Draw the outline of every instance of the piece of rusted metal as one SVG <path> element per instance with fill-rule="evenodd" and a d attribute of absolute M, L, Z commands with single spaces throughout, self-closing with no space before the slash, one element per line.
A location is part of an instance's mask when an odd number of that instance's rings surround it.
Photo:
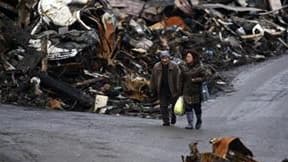
<path fill-rule="evenodd" d="M 207 152 L 201 153 L 199 152 L 197 147 L 197 143 L 191 144 L 189 145 L 190 151 L 190 155 L 185 157 L 186 156 L 181 157 L 183 162 L 257 162 L 257 161 L 253 159 L 253 153 L 243 144 L 239 138 L 235 137 L 221 137 L 217 138 L 214 138 L 209 141 L 212 145 L 212 152 Z"/>

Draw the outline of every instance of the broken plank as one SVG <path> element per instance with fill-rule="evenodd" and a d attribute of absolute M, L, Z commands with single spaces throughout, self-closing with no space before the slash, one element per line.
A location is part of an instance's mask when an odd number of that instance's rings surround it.
<path fill-rule="evenodd" d="M 78 101 L 80 105 L 87 107 L 91 107 L 93 102 L 93 99 L 88 95 L 79 90 L 64 82 L 53 78 L 46 73 L 41 73 L 40 72 L 39 77 L 41 80 L 41 85 L 42 85 L 46 88 L 50 89 L 60 95 L 58 96 L 64 97 Z"/>
<path fill-rule="evenodd" d="M 106 78 L 92 78 L 94 79 L 90 79 L 75 83 L 74 86 L 76 87 L 88 85 L 95 83 L 104 79 Z"/>
<path fill-rule="evenodd" d="M 216 4 L 204 4 L 196 6 L 196 8 L 220 8 L 233 11 L 238 12 L 247 12 L 252 11 L 257 12 L 264 11 L 261 9 L 249 7 L 235 7 L 227 5 L 222 4 L 218 4 L 218 3 Z"/>

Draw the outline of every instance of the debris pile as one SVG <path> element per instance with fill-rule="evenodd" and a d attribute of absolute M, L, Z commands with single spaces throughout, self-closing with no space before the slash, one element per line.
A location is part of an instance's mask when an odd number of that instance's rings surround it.
<path fill-rule="evenodd" d="M 199 52 L 204 66 L 212 73 L 209 82 L 210 91 L 223 88 L 225 81 L 216 71 L 226 70 L 232 67 L 257 61 L 264 61 L 267 57 L 284 54 L 288 47 L 288 18 L 287 1 L 275 1 L 261 0 L 257 1 L 235 0 L 201 0 L 197 1 L 181 0 L 116 1 L 96 0 L 73 0 L 69 1 L 57 0 L 31 0 L 11 1 L 5 0 L 0 2 L 0 102 L 5 103 L 35 106 L 45 106 L 55 109 L 61 109 L 79 111 L 89 111 L 110 114 L 122 114 L 149 117 L 156 117 L 160 109 L 152 108 L 158 105 L 149 95 L 149 79 L 153 65 L 159 60 L 158 52 L 162 50 L 170 50 L 176 63 L 181 63 L 184 49 L 190 48 Z"/>

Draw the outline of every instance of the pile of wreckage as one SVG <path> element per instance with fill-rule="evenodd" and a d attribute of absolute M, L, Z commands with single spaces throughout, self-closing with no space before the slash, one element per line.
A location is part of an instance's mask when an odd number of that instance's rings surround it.
<path fill-rule="evenodd" d="M 183 50 L 189 48 L 199 52 L 204 66 L 212 72 L 208 84 L 211 91 L 221 89 L 228 84 L 217 72 L 241 65 L 264 60 L 268 57 L 284 54 L 288 47 L 288 0 L 163 0 L 59 0 L 1 0 L 0 5 L 0 102 L 4 103 L 42 107 L 45 106 L 54 109 L 61 109 L 77 111 L 90 111 L 111 114 L 122 114 L 149 117 L 158 117 L 159 111 L 157 104 L 149 95 L 149 79 L 153 65 L 159 60 L 158 52 L 162 50 L 170 50 L 176 63 L 181 63 Z"/>

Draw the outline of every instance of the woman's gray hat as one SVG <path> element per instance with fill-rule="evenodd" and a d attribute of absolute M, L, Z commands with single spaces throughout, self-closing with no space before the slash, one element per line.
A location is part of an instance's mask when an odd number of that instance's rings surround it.
<path fill-rule="evenodd" d="M 166 51 L 161 51 L 160 54 L 160 58 L 165 57 L 170 57 L 170 55 L 169 51 L 165 50 Z"/>

